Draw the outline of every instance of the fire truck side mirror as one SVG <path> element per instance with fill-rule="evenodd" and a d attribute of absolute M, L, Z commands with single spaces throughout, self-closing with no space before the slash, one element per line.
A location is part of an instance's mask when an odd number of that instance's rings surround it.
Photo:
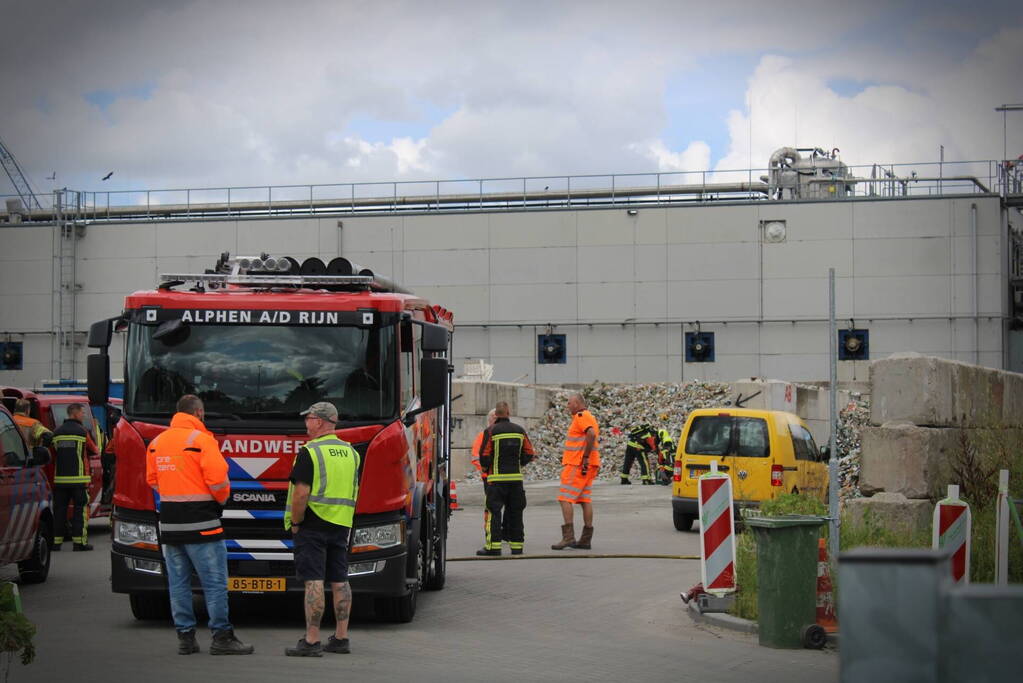
<path fill-rule="evenodd" d="M 421 375 L 421 389 L 420 406 L 422 410 L 429 410 L 440 406 L 445 403 L 447 387 L 448 360 L 444 358 L 423 358 L 420 365 Z"/>
<path fill-rule="evenodd" d="M 109 398 L 109 381 L 110 375 L 109 356 L 105 353 L 91 354 L 87 357 L 87 379 L 89 404 L 94 405 L 103 405 L 107 403 Z"/>
<path fill-rule="evenodd" d="M 422 349 L 424 353 L 442 353 L 447 351 L 448 347 L 448 330 L 443 326 L 431 323 L 422 323 Z"/>
<path fill-rule="evenodd" d="M 112 337 L 112 321 L 109 319 L 94 322 L 90 327 L 88 338 L 88 346 L 91 348 L 100 348 L 105 349 L 110 346 Z"/>

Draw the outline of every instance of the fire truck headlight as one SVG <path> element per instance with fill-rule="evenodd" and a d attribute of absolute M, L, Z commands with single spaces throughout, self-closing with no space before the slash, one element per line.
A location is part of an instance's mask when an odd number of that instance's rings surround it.
<path fill-rule="evenodd" d="M 395 522 L 388 524 L 355 528 L 351 552 L 364 552 L 397 546 L 404 541 L 404 522 Z"/>
<path fill-rule="evenodd" d="M 115 520 L 113 534 L 115 542 L 126 545 L 153 550 L 159 550 L 157 527 L 153 524 Z"/>

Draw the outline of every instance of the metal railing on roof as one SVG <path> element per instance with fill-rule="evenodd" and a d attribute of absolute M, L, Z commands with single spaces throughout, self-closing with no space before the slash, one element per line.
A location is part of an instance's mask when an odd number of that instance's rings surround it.
<path fill-rule="evenodd" d="M 327 184 L 223 187 L 81 192 L 83 219 L 90 221 L 204 220 L 208 219 L 315 215 L 376 215 L 417 213 L 600 208 L 768 201 L 767 168 L 726 171 L 670 172 L 593 175 L 542 176 L 448 180 L 421 180 Z M 809 182 L 844 186 L 842 191 L 831 197 L 815 196 L 814 201 L 840 201 L 859 198 L 907 198 L 1020 192 L 1023 168 L 1002 161 L 980 161 L 850 166 L 846 178 L 816 178 Z M 7 221 L 53 221 L 52 205 L 11 217 Z"/>

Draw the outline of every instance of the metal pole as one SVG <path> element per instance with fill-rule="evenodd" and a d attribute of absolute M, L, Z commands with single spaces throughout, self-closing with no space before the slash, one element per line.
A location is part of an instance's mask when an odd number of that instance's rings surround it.
<path fill-rule="evenodd" d="M 839 515 L 839 487 L 838 454 L 836 448 L 836 435 L 838 423 L 837 402 L 837 343 L 835 270 L 832 266 L 829 270 L 829 336 L 828 340 L 830 373 L 829 394 L 829 417 L 830 425 L 828 470 L 829 474 L 829 501 L 830 531 L 829 556 L 833 562 L 838 561 L 840 524 Z"/>
<path fill-rule="evenodd" d="M 1008 535 L 1009 511 L 1009 471 L 1004 469 L 999 471 L 999 479 L 996 510 L 996 536 L 995 559 L 995 584 L 1003 586 L 1008 585 L 1008 561 L 1009 539 Z"/>

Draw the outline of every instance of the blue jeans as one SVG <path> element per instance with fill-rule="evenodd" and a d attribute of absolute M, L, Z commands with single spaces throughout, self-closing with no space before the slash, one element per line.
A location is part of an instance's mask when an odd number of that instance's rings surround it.
<path fill-rule="evenodd" d="M 228 618 L 227 555 L 225 543 L 221 541 L 189 544 L 162 545 L 166 565 L 172 615 L 177 632 L 195 629 L 196 623 L 192 602 L 191 576 L 193 567 L 200 580 L 209 617 L 208 627 L 213 631 L 232 629 Z"/>

